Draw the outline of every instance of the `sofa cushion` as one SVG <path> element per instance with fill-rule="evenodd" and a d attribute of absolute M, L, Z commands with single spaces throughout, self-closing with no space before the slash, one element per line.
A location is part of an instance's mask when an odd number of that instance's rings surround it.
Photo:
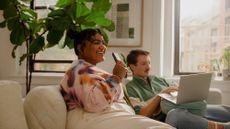
<path fill-rule="evenodd" d="M 24 108 L 29 129 L 65 129 L 66 119 L 66 108 L 62 95 L 61 95 L 58 87 L 56 86 L 40 86 L 32 89 L 26 97 L 25 96 Z"/>
<path fill-rule="evenodd" d="M 25 118 L 23 107 L 21 91 L 21 87 L 18 82 L 2 80 L 0 82 L 0 129 L 28 129 Z"/>
<path fill-rule="evenodd" d="M 209 91 L 208 98 L 207 99 L 207 103 L 210 104 L 222 104 L 222 91 L 220 89 L 214 88 L 210 88 Z"/>
<path fill-rule="evenodd" d="M 81 108 L 76 107 L 76 108 L 68 112 L 67 119 L 67 125 L 66 129 L 176 129 L 166 124 L 143 116 L 137 115 L 135 115 L 133 109 L 126 104 L 120 103 L 116 103 L 116 102 L 111 105 L 111 107 L 106 110 L 102 112 L 92 113 L 86 112 Z"/>

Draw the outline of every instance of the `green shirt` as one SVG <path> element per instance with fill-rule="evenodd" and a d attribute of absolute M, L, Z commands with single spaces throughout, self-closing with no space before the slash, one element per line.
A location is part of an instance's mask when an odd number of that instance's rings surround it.
<path fill-rule="evenodd" d="M 143 79 L 139 77 L 135 76 L 133 76 L 133 79 L 129 82 L 126 85 L 126 89 L 129 96 L 129 97 L 138 98 L 141 100 L 139 101 L 146 101 L 152 98 L 158 94 L 161 90 L 166 88 L 170 86 L 170 85 L 174 85 L 174 83 L 167 81 L 163 78 L 155 76 L 149 76 L 148 79 L 149 83 Z M 134 105 L 134 109 L 136 113 L 139 113 L 141 106 L 137 105 Z"/>
<path fill-rule="evenodd" d="M 126 89 L 129 96 L 130 97 L 137 98 L 141 101 L 139 102 L 145 102 L 157 95 L 161 90 L 173 85 L 176 85 L 172 82 L 167 81 L 163 78 L 154 76 L 149 76 L 148 78 L 148 82 L 136 76 L 133 76 L 133 79 L 129 82 L 126 85 Z M 166 100 L 162 99 L 160 104 L 161 106 L 161 111 L 159 115 L 158 116 L 154 116 L 151 118 L 155 119 L 160 120 L 164 114 L 165 114 L 172 109 L 179 108 L 186 109 L 190 112 L 197 115 L 203 116 L 205 112 L 206 108 L 206 101 L 198 101 L 181 104 L 177 105 L 170 102 Z M 137 114 L 139 113 L 142 106 L 141 104 L 136 104 L 138 105 L 133 105 L 136 113 Z"/>

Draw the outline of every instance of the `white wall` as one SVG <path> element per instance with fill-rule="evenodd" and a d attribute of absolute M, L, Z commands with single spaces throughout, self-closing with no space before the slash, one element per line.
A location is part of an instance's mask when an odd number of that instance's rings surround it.
<path fill-rule="evenodd" d="M 0 79 L 10 79 L 10 77 L 15 76 L 16 76 L 20 75 L 24 73 L 24 65 L 19 66 L 18 58 L 16 58 L 14 59 L 11 55 L 11 51 L 12 53 L 13 46 L 10 42 L 10 33 L 7 28 L 0 28 L 0 58 L 1 62 L 0 67 Z M 0 11 L 0 22 L 4 21 L 3 20 L 2 11 Z M 17 50 L 16 53 L 22 53 Z M 20 49 L 24 48 L 22 47 L 23 48 L 18 48 Z"/>
<path fill-rule="evenodd" d="M 161 29 L 162 31 L 161 19 L 162 21 L 161 15 L 162 11 L 161 4 L 163 0 L 144 0 L 143 23 L 143 34 L 142 32 L 143 40 L 143 46 L 138 48 L 139 49 L 143 49 L 149 51 L 151 55 L 152 64 L 152 73 L 158 75 L 162 75 L 161 72 L 161 67 L 162 63 L 160 58 L 161 50 L 162 37 L 161 36 L 163 35 Z M 130 48 L 108 48 L 108 51 L 106 56 L 106 60 L 102 65 L 100 64 L 99 66 L 104 66 L 102 67 L 108 71 L 111 71 L 113 66 L 112 64 L 111 66 L 111 62 L 114 62 L 111 56 L 111 52 L 114 51 L 120 52 L 126 55 L 127 55 L 130 50 L 135 49 L 135 48 L 131 47 L 133 48 L 128 47 Z"/>

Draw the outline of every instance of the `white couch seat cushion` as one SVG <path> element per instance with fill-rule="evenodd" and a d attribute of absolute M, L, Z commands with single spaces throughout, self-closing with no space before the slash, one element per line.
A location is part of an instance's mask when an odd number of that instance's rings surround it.
<path fill-rule="evenodd" d="M 117 105 L 116 103 L 112 103 L 111 109 L 109 109 L 103 112 L 93 113 L 86 112 L 80 108 L 75 108 L 75 109 L 68 112 L 67 119 L 67 129 L 174 129 L 174 128 L 164 123 L 159 122 L 143 116 L 138 115 L 134 115 L 134 111 L 126 104 L 121 104 Z"/>

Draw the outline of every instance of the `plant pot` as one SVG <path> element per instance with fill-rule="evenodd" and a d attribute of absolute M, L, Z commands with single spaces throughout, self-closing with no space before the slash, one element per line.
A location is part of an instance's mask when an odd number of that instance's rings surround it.
<path fill-rule="evenodd" d="M 222 71 L 223 79 L 226 80 L 230 80 L 230 70 L 228 69 L 223 69 Z"/>

